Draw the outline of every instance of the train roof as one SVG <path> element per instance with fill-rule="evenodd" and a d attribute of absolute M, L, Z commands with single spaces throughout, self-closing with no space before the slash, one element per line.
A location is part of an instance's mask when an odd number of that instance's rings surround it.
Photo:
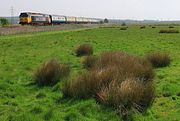
<path fill-rule="evenodd" d="M 29 12 L 23 12 L 20 14 L 24 14 L 24 13 L 28 14 L 41 15 L 50 15 L 48 14 L 41 13 Z"/>
<path fill-rule="evenodd" d="M 80 16 L 82 17 L 70 16 L 61 15 L 51 14 L 37 13 L 39 12 L 35 13 L 37 12 L 21 12 L 21 14 L 26 13 L 27 14 L 40 15 L 46 15 L 57 16 L 70 17 L 80 18 L 91 19 L 99 20 L 99 21 L 103 19 L 95 18 L 84 17 Z"/>
<path fill-rule="evenodd" d="M 51 14 L 51 16 L 61 16 L 65 17 L 65 15 L 59 15 Z"/>

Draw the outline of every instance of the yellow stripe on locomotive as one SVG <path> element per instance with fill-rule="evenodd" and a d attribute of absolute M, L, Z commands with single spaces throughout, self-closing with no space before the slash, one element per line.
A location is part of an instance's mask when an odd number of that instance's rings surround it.
<path fill-rule="evenodd" d="M 20 20 L 21 23 L 31 23 L 32 21 L 31 17 L 21 17 Z"/>

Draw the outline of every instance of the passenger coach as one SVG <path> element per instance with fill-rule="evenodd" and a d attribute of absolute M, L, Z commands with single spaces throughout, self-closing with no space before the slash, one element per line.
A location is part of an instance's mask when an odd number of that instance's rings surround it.
<path fill-rule="evenodd" d="M 65 16 L 57 15 L 50 15 L 51 20 L 52 24 L 59 24 L 66 23 L 66 17 Z"/>

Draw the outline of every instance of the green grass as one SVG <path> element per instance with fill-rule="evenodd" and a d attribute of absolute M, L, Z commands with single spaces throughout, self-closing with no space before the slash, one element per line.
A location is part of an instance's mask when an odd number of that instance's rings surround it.
<path fill-rule="evenodd" d="M 164 28 L 159 26 L 155 29 L 147 28 L 142 30 L 135 26 L 130 26 L 127 31 L 121 31 L 117 28 L 103 28 L 87 30 L 83 29 L 70 31 L 55 31 L 21 35 L 0 36 L 0 121 L 6 121 L 10 120 L 15 121 L 44 121 L 42 120 L 60 121 L 64 120 L 69 121 L 118 121 L 122 119 L 113 112 L 113 109 L 105 107 L 96 103 L 95 99 L 85 100 L 64 99 L 61 92 L 57 89 L 53 90 L 52 87 L 40 87 L 31 84 L 32 80 L 32 72 L 45 60 L 56 58 L 65 64 L 69 64 L 72 70 L 72 75 L 80 71 L 83 67 L 81 64 L 82 58 L 76 57 L 74 51 L 77 46 L 81 44 L 88 43 L 93 46 L 95 55 L 108 50 L 121 50 L 130 54 L 142 56 L 149 52 L 156 51 L 168 52 L 172 58 L 172 62 L 169 67 L 161 68 L 155 70 L 157 75 L 155 80 L 156 84 L 156 98 L 153 105 L 146 113 L 142 114 L 136 113 L 132 115 L 133 119 L 137 121 L 162 121 L 180 120 L 180 97 L 176 95 L 180 92 L 180 34 L 159 34 L 159 30 Z M 180 30 L 178 26 L 175 28 Z"/>

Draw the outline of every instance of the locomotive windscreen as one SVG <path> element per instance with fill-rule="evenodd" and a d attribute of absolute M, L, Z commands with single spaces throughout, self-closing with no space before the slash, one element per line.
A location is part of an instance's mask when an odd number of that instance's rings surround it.
<path fill-rule="evenodd" d="M 22 13 L 21 12 L 20 17 L 28 17 L 28 14 L 26 13 Z"/>

